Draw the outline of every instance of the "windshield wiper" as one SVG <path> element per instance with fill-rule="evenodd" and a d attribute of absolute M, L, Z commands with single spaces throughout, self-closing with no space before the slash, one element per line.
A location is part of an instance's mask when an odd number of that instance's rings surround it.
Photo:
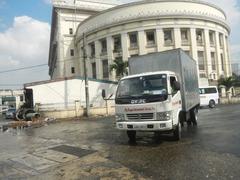
<path fill-rule="evenodd" d="M 120 99 L 123 98 L 132 98 L 141 97 L 143 95 L 124 95 L 120 96 L 118 96 L 116 97 Z"/>

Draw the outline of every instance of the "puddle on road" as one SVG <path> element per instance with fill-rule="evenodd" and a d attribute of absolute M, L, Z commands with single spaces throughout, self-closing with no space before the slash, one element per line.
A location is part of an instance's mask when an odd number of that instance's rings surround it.
<path fill-rule="evenodd" d="M 56 121 L 56 119 L 52 119 L 46 118 L 47 119 L 42 119 L 34 121 L 14 121 L 4 124 L 0 125 L 0 132 L 4 133 L 6 132 L 10 132 L 14 134 L 18 134 L 18 132 L 20 132 L 26 129 L 39 128 L 43 126 L 46 126 L 52 123 L 55 123 Z"/>

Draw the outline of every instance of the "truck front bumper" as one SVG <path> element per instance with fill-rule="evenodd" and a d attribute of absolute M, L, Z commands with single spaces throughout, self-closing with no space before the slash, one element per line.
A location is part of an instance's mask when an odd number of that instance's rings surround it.
<path fill-rule="evenodd" d="M 125 122 L 127 121 L 121 122 L 117 122 L 116 125 L 117 129 L 122 130 L 128 130 L 145 131 L 168 131 L 173 129 L 172 121 L 171 120 L 169 121 L 153 121 L 135 122 Z"/>

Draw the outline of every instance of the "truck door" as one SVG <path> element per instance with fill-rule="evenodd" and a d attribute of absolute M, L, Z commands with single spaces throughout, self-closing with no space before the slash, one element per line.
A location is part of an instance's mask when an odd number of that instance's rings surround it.
<path fill-rule="evenodd" d="M 29 108 L 33 108 L 34 107 L 33 102 L 33 90 L 31 89 L 25 89 L 24 95 L 25 93 L 25 99 L 26 107 Z"/>
<path fill-rule="evenodd" d="M 181 105 L 181 96 L 180 91 L 175 89 L 174 82 L 177 81 L 175 76 L 170 76 L 170 93 L 172 97 L 171 96 L 172 104 L 172 111 L 173 121 L 173 125 L 176 125 L 178 122 L 178 115 Z"/>

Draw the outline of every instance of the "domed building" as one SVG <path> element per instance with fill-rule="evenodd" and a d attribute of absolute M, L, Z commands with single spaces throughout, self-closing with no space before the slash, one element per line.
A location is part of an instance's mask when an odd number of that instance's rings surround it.
<path fill-rule="evenodd" d="M 121 59 L 127 62 L 129 57 L 178 48 L 182 48 L 186 53 L 193 57 L 197 62 L 199 74 L 200 82 L 208 81 L 208 83 L 213 84 L 222 76 L 230 76 L 231 72 L 229 48 L 228 37 L 229 39 L 230 29 L 226 20 L 226 15 L 223 10 L 216 6 L 207 2 L 192 0 L 146 0 L 117 6 L 103 11 L 95 15 L 91 16 L 80 24 L 77 29 L 75 43 L 79 58 L 78 62 L 79 72 L 82 77 L 84 75 L 83 54 L 83 46 L 85 47 L 87 56 L 88 77 L 107 80 L 115 80 L 115 75 L 109 71 L 109 67 L 115 59 Z"/>

